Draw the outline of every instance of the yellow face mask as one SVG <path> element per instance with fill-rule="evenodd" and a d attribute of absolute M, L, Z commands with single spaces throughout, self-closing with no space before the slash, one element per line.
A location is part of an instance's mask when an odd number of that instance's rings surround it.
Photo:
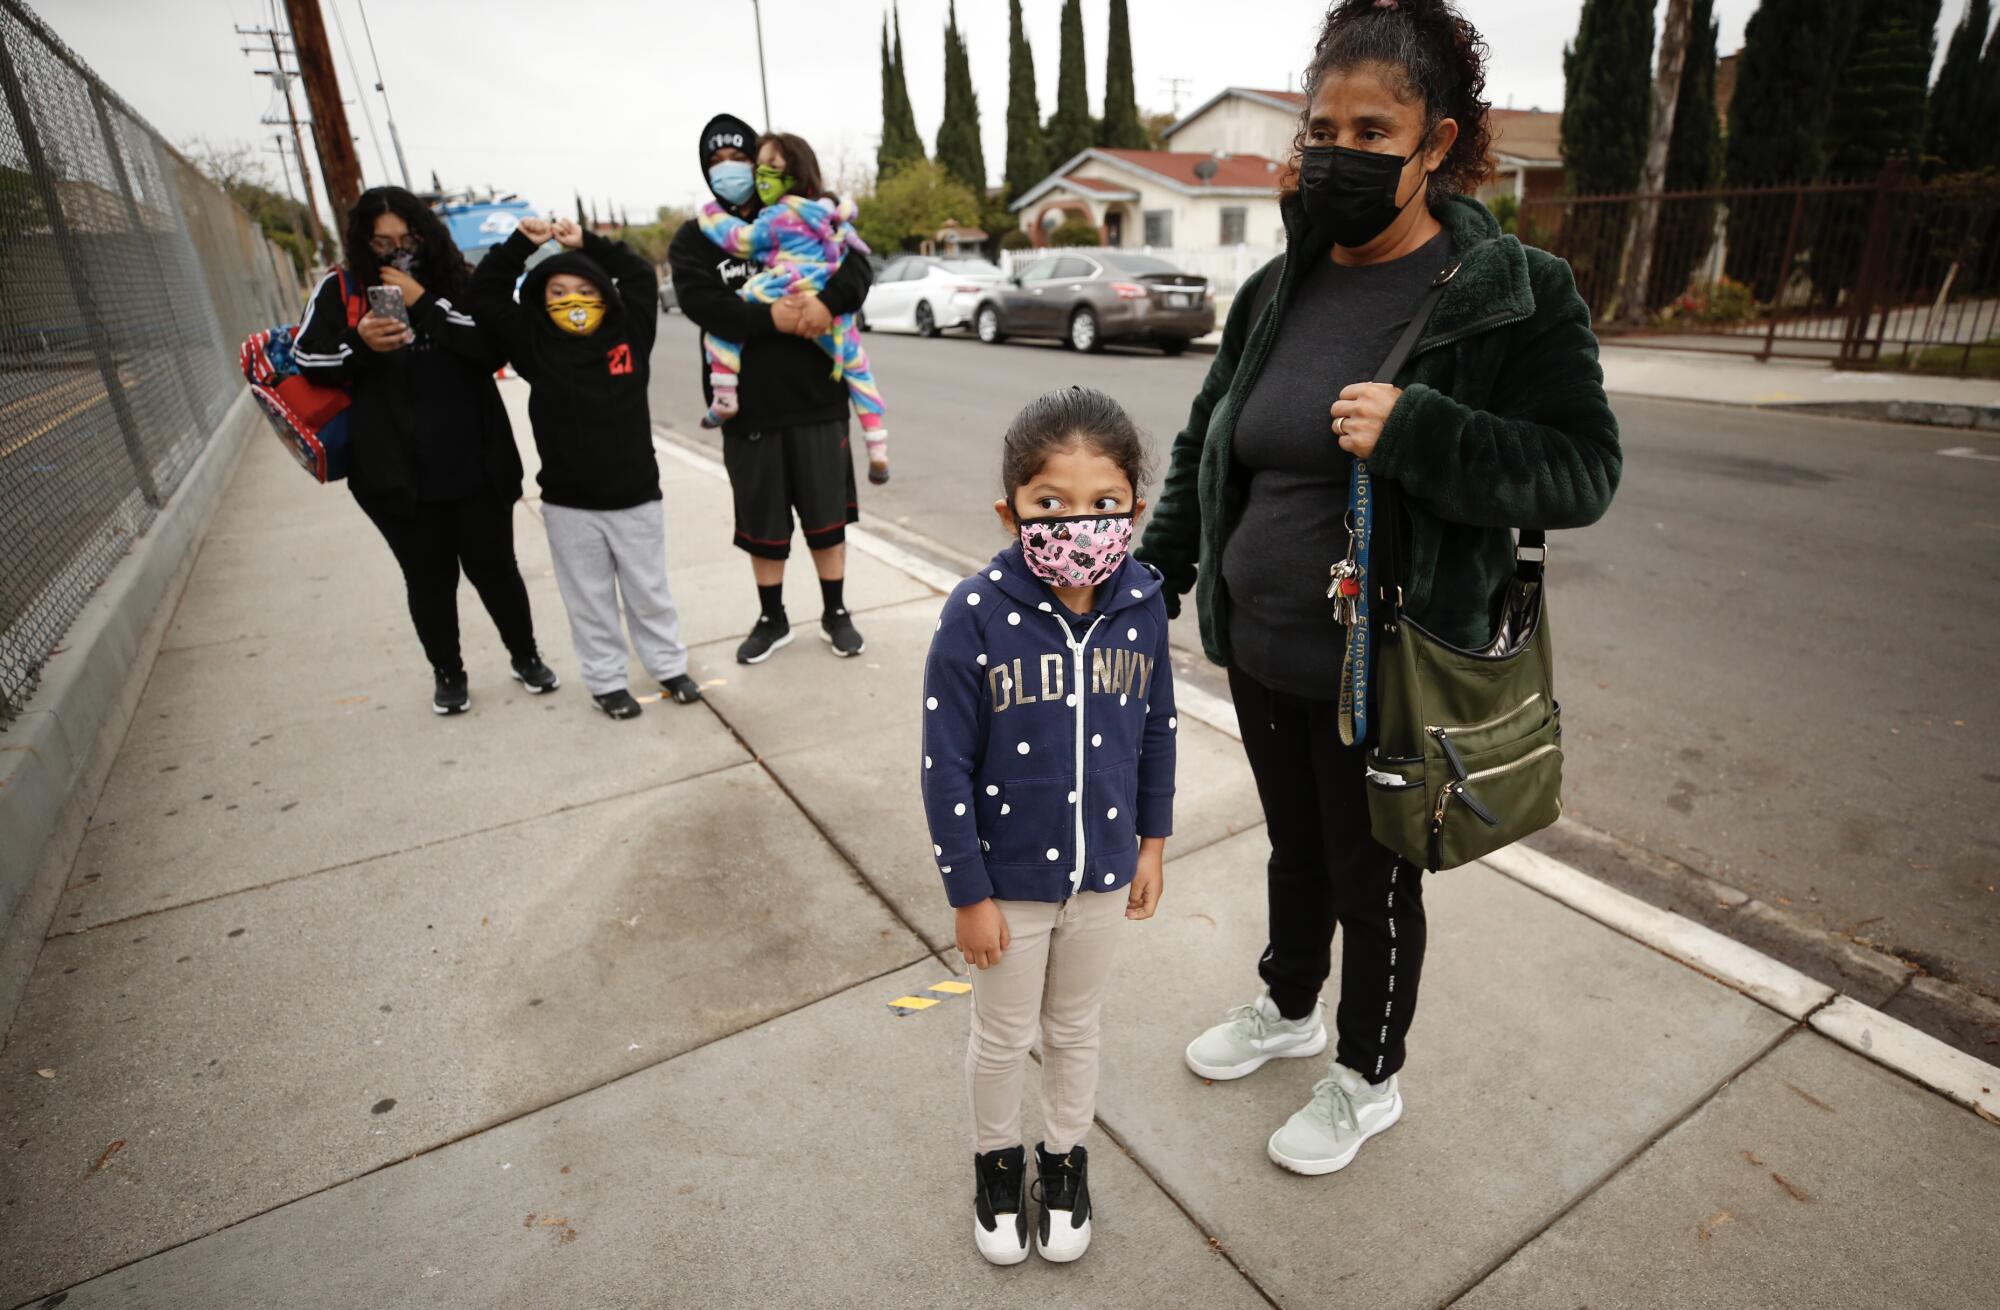
<path fill-rule="evenodd" d="M 587 336 L 594 332 L 601 323 L 605 310 L 605 301 L 597 295 L 570 294 L 547 302 L 547 311 L 553 322 L 560 328 L 573 334 Z"/>

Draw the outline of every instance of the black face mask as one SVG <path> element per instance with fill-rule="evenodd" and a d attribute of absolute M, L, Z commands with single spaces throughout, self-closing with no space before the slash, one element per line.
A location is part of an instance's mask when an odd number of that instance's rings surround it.
<path fill-rule="evenodd" d="M 1301 165 L 1301 196 L 1307 218 L 1315 225 L 1326 224 L 1338 246 L 1353 248 L 1365 245 L 1393 223 L 1409 202 L 1398 203 L 1396 197 L 1406 165 L 1422 153 L 1422 145 L 1407 158 L 1337 146 L 1310 146 L 1303 149 Z"/>

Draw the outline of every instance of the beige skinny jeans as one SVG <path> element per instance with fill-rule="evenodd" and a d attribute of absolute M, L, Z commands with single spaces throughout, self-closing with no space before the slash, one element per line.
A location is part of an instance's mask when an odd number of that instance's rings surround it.
<path fill-rule="evenodd" d="M 1100 1016 L 1111 960 L 1128 901 L 1126 888 L 1109 893 L 1081 892 L 1062 902 L 996 901 L 1008 925 L 1010 944 L 999 962 L 986 970 L 973 969 L 970 1031 L 966 1067 L 976 1154 L 1021 1145 L 1020 1109 L 1024 1068 L 1038 1028 L 1042 1039 L 1041 1099 L 1046 1147 L 1054 1154 L 1063 1154 L 1083 1140 L 1093 1120 L 1099 1065 Z"/>

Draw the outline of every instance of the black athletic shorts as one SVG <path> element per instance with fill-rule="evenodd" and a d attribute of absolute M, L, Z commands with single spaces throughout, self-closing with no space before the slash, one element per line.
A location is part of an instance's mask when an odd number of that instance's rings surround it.
<path fill-rule="evenodd" d="M 844 543 L 846 524 L 858 521 L 857 486 L 847 418 L 724 437 L 724 460 L 734 497 L 735 545 L 754 556 L 780 560 L 789 557 L 795 515 L 809 550 L 821 550 Z"/>

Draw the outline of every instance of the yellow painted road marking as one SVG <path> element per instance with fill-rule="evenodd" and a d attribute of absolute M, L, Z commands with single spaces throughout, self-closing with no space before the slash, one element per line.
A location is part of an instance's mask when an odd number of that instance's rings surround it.
<path fill-rule="evenodd" d="M 890 1007 L 907 1010 L 918 1011 L 932 1007 L 940 1003 L 937 999 L 911 996 L 906 996 L 889 1002 Z"/>
<path fill-rule="evenodd" d="M 962 995 L 968 993 L 972 990 L 971 984 L 961 981 L 949 980 L 932 985 L 928 990 L 953 995 Z"/>

